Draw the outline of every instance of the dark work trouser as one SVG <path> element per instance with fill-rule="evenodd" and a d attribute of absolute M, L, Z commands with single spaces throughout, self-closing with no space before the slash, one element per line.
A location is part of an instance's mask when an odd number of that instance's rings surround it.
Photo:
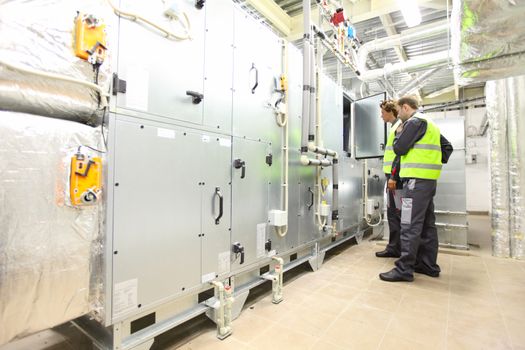
<path fill-rule="evenodd" d="M 437 273 L 441 271 L 437 264 L 438 244 L 438 239 L 435 218 L 433 198 L 436 192 L 436 180 L 411 179 L 403 180 L 403 191 L 401 221 L 401 256 L 396 262 L 396 270 L 404 276 L 412 276 L 415 268 L 421 269 L 430 273 Z"/>
<path fill-rule="evenodd" d="M 400 189 L 393 191 L 386 189 L 388 198 L 387 211 L 387 215 L 390 234 L 389 235 L 389 243 L 385 249 L 395 255 L 400 254 L 401 250 L 400 234 L 401 228 L 401 208 L 400 204 L 401 202 L 400 198 L 402 194 L 402 190 Z"/>

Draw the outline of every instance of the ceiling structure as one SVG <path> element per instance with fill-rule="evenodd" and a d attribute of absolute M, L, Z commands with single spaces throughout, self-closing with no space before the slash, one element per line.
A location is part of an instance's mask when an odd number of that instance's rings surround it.
<path fill-rule="evenodd" d="M 398 93 L 413 80 L 427 76 L 429 77 L 409 92 L 419 95 L 424 104 L 456 100 L 474 96 L 483 96 L 483 83 L 466 89 L 455 85 L 451 63 L 434 72 L 420 71 L 409 74 L 403 73 L 386 76 L 381 80 L 363 84 L 349 67 L 342 67 L 342 84 L 348 90 L 357 91 L 359 97 L 381 92 L 387 88 L 390 93 Z M 406 25 L 396 0 L 344 0 L 339 2 L 345 10 L 345 14 L 355 28 L 358 37 L 363 43 L 409 31 L 418 30 L 419 26 L 409 29 Z M 298 47 L 302 46 L 303 25 L 302 0 L 237 0 L 238 3 L 262 21 L 267 23 L 276 33 L 292 42 Z M 366 65 L 371 69 L 381 68 L 388 64 L 407 61 L 424 55 L 446 51 L 450 46 L 450 33 L 444 33 L 426 39 L 380 51 L 370 52 Z M 422 16 L 421 26 L 444 21 L 450 22 L 451 0 L 425 0 L 417 0 Z M 336 80 L 338 67 L 337 59 L 328 52 L 324 58 L 324 71 Z M 318 11 L 316 11 L 316 1 L 312 0 L 312 22 L 318 23 Z"/>

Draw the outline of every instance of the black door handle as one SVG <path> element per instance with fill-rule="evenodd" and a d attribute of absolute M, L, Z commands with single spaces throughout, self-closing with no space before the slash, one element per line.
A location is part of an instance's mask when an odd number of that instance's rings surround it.
<path fill-rule="evenodd" d="M 244 161 L 241 159 L 235 159 L 234 161 L 234 165 L 235 169 L 237 169 L 241 168 L 241 179 L 244 179 L 245 177 L 246 171 L 246 166 L 245 161 Z"/>
<path fill-rule="evenodd" d="M 188 91 L 190 90 L 186 91 L 186 95 L 191 96 L 192 98 L 192 103 L 194 104 L 198 104 L 203 100 L 204 96 L 203 94 L 193 91 Z"/>
<path fill-rule="evenodd" d="M 308 210 L 312 210 L 311 209 L 314 204 L 314 193 L 311 189 L 311 187 L 309 187 L 308 190 L 311 194 L 311 202 L 308 206 L 307 204 Z"/>
<path fill-rule="evenodd" d="M 216 187 L 215 190 L 215 195 L 219 197 L 219 214 L 215 219 L 215 223 L 217 226 L 220 222 L 221 217 L 222 219 L 223 213 L 223 197 L 219 187 Z"/>
<path fill-rule="evenodd" d="M 251 66 L 250 73 L 253 70 L 255 70 L 255 83 L 251 90 L 252 94 L 254 94 L 256 89 L 258 86 L 258 69 L 256 68 L 254 63 L 252 63 L 252 68 Z"/>

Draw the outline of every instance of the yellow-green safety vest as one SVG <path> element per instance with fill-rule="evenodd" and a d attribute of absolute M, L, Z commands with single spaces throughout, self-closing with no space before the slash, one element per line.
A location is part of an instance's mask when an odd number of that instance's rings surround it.
<path fill-rule="evenodd" d="M 383 170 L 385 174 L 390 174 L 391 172 L 393 160 L 395 159 L 396 155 L 393 149 L 393 144 L 395 136 L 395 132 L 402 122 L 402 120 L 398 118 L 390 130 L 384 154 L 383 161 Z"/>
<path fill-rule="evenodd" d="M 440 130 L 434 122 L 420 113 L 416 113 L 413 117 L 427 121 L 427 129 L 425 135 L 418 141 L 413 146 L 406 155 L 401 156 L 400 161 L 400 178 L 413 178 L 433 180 L 437 180 L 440 175 L 442 167 L 442 158 L 440 138 Z"/>

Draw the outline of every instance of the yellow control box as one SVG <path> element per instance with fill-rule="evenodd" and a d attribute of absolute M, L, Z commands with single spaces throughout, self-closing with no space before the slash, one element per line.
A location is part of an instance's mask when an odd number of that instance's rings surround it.
<path fill-rule="evenodd" d="M 92 205 L 97 203 L 101 194 L 102 170 L 102 159 L 99 157 L 91 157 L 81 153 L 76 153 L 71 160 L 70 183 L 70 197 L 72 205 L 79 206 Z"/>
<path fill-rule="evenodd" d="M 75 20 L 75 41 L 74 45 L 75 55 L 80 58 L 88 61 L 93 64 L 102 64 L 106 56 L 106 28 L 105 24 L 102 24 L 99 19 L 92 15 L 87 15 L 79 13 Z"/>

